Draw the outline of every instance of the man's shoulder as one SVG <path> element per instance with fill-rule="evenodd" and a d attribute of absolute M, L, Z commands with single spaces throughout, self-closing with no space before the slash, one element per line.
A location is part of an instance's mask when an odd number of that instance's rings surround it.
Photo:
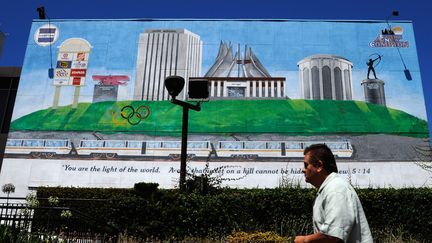
<path fill-rule="evenodd" d="M 334 173 L 333 173 L 331 179 L 326 186 L 326 191 L 333 192 L 346 192 L 347 190 L 351 190 L 352 187 L 347 180 Z"/>

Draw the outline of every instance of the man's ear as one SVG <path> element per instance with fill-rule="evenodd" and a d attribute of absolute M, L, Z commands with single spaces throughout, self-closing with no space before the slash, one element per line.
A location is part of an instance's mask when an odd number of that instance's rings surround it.
<path fill-rule="evenodd" d="M 320 172 L 324 169 L 323 166 L 323 162 L 320 160 L 318 160 L 318 162 L 317 171 Z"/>

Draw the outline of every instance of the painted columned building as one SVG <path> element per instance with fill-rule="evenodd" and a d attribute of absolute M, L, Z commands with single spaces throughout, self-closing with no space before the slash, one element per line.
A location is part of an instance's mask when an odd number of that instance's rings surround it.
<path fill-rule="evenodd" d="M 225 42 L 220 43 L 219 51 L 214 63 L 203 77 L 209 81 L 209 93 L 211 98 L 249 98 L 253 99 L 258 98 L 286 98 L 285 89 L 286 77 L 272 77 L 250 47 L 245 46 L 242 55 L 239 44 L 237 48 L 237 52 L 233 55 L 232 45 Z"/>
<path fill-rule="evenodd" d="M 188 81 L 190 77 L 196 77 L 200 76 L 202 59 L 202 42 L 199 36 L 185 29 L 149 29 L 141 33 L 139 38 L 138 49 L 135 84 L 134 91 L 134 100 L 148 100 L 152 101 L 159 100 L 166 100 L 170 99 L 169 95 L 164 86 L 164 81 L 166 77 L 174 75 L 181 76 L 186 80 L 184 90 L 179 94 L 178 99 L 186 99 Z"/>
<path fill-rule="evenodd" d="M 284 88 L 285 90 L 285 77 L 244 77 L 240 78 L 230 77 L 193 77 L 189 80 L 199 79 L 200 80 L 204 79 L 208 80 L 209 84 L 209 96 L 212 98 L 249 98 L 253 99 L 266 98 L 286 98 Z"/>
<path fill-rule="evenodd" d="M 298 62 L 301 98 L 305 99 L 322 100 L 326 99 L 335 100 L 352 100 L 353 95 L 352 74 L 353 63 L 343 57 L 326 54 L 320 54 L 307 57 Z"/>

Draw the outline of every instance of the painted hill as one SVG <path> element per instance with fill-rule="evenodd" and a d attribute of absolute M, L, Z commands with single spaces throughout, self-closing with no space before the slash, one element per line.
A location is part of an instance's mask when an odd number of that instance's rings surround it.
<path fill-rule="evenodd" d="M 200 112 L 189 110 L 189 133 L 277 133 L 293 135 L 334 134 L 369 134 L 378 133 L 420 137 L 429 137 L 427 122 L 402 111 L 359 101 L 307 100 L 216 100 L 202 103 Z M 123 132 L 130 133 L 143 133 L 151 135 L 176 135 L 181 134 L 182 108 L 172 104 L 168 101 L 124 101 L 117 102 L 80 103 L 76 109 L 67 106 L 56 109 L 48 109 L 37 111 L 13 121 L 11 127 L 11 131 L 95 131 L 107 133 Z M 133 115 L 131 107 L 135 109 Z"/>

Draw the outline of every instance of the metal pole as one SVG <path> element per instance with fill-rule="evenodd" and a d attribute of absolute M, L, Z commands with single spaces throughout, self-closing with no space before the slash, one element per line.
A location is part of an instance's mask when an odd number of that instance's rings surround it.
<path fill-rule="evenodd" d="M 187 147 L 188 125 L 188 115 L 189 109 L 192 109 L 196 111 L 200 111 L 201 107 L 199 102 L 195 105 L 182 101 L 178 100 L 173 97 L 174 98 L 170 101 L 174 104 L 179 105 L 183 107 L 182 126 L 182 135 L 181 152 L 180 177 L 179 186 L 180 190 L 184 192 L 186 188 L 186 169 L 187 151 Z"/>
<path fill-rule="evenodd" d="M 186 170 L 187 150 L 187 146 L 188 126 L 188 114 L 189 108 L 183 105 L 182 129 L 182 135 L 181 150 L 181 154 L 180 175 L 180 181 L 179 186 L 181 191 L 185 191 L 186 187 L 185 182 L 186 184 Z"/>

